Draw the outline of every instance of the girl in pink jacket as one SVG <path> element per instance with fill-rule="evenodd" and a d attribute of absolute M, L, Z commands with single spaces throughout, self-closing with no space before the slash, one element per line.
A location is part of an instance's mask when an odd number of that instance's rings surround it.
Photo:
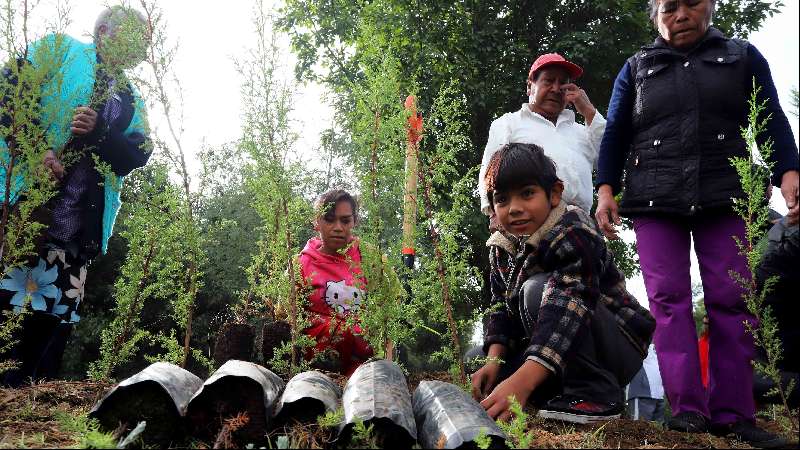
<path fill-rule="evenodd" d="M 355 313 L 366 295 L 366 281 L 361 270 L 361 256 L 358 239 L 352 235 L 352 230 L 357 221 L 358 202 L 344 190 L 333 190 L 325 193 L 316 202 L 317 217 L 313 225 L 319 236 L 310 239 L 300 254 L 300 270 L 307 288 L 311 292 L 307 308 L 311 325 L 304 331 L 318 343 L 308 357 L 316 353 L 333 350 L 337 353 L 340 371 L 348 376 L 362 363 L 372 356 L 373 351 L 361 335 L 361 328 L 357 325 L 349 326 L 346 321 L 350 315 Z"/>

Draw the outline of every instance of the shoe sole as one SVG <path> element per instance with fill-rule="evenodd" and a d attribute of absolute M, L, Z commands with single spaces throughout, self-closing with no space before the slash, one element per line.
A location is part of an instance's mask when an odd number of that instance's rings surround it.
<path fill-rule="evenodd" d="M 546 419 L 550 419 L 581 424 L 588 424 L 592 423 L 603 422 L 620 418 L 621 414 L 603 416 L 587 415 L 583 415 L 565 412 L 557 411 L 539 410 L 536 416 Z"/>

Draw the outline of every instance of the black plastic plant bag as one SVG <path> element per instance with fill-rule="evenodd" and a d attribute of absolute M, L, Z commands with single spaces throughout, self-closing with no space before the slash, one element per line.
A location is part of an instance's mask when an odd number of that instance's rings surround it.
<path fill-rule="evenodd" d="M 142 421 L 146 421 L 145 432 L 141 435 L 144 442 L 150 444 L 163 444 L 180 438 L 184 433 L 183 418 L 186 407 L 193 395 L 203 384 L 201 379 L 176 365 L 165 362 L 157 362 L 116 385 L 100 400 L 95 404 L 89 414 L 91 418 L 97 419 L 103 429 L 110 431 L 117 430 L 122 426 L 126 432 Z"/>
<path fill-rule="evenodd" d="M 422 381 L 415 390 L 413 397 L 413 408 L 419 433 L 419 441 L 423 448 L 436 448 L 453 449 L 476 445 L 474 439 L 482 433 L 491 439 L 491 448 L 503 448 L 506 436 L 480 405 L 467 393 L 455 385 L 441 381 Z"/>
<path fill-rule="evenodd" d="M 286 422 L 290 419 L 305 423 L 315 421 L 319 416 L 329 412 L 335 412 L 341 404 L 342 390 L 329 376 L 317 371 L 308 371 L 298 374 L 289 380 L 277 405 L 274 414 L 276 422 Z"/>
<path fill-rule="evenodd" d="M 355 371 L 346 384 L 342 400 L 344 415 L 344 422 L 339 436 L 339 440 L 348 441 L 352 436 L 353 428 L 358 421 L 373 426 L 373 434 L 378 446 L 396 448 L 411 447 L 416 440 L 417 431 L 412 408 L 411 399 L 406 380 L 399 366 L 386 360 L 376 360 L 362 365 Z"/>
<path fill-rule="evenodd" d="M 269 425 L 275 403 L 284 387 L 284 382 L 276 375 L 262 366 L 249 362 L 231 359 L 211 375 L 189 402 L 186 413 L 186 417 L 195 436 L 206 439 L 216 437 L 226 421 L 246 413 L 247 423 L 236 430 L 237 437 L 251 443 L 263 442 L 266 438 L 266 430 Z"/>

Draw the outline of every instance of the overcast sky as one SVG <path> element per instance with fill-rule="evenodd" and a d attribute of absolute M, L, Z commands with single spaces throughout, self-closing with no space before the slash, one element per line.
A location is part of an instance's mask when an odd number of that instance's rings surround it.
<path fill-rule="evenodd" d="M 240 58 L 253 42 L 252 3 L 244 0 L 227 1 L 223 3 L 201 0 L 171 0 L 158 3 L 164 10 L 169 27 L 168 33 L 178 39 L 180 45 L 175 67 L 183 83 L 185 107 L 184 126 L 184 146 L 192 155 L 204 141 L 211 146 L 235 140 L 240 135 L 240 78 L 234 67 L 233 58 Z M 770 65 L 784 111 L 790 108 L 789 97 L 791 88 L 799 84 L 798 53 L 799 15 L 798 0 L 785 0 L 781 13 L 766 21 L 760 30 L 751 35 L 750 40 L 765 56 Z M 325 89 L 318 85 L 308 84 L 298 88 L 295 119 L 301 134 L 300 149 L 310 157 L 319 142 L 319 134 L 331 121 L 331 110 L 324 101 Z M 108 0 L 80 0 L 71 3 L 71 23 L 67 33 L 87 41 L 96 16 Z M 629 287 L 634 295 L 646 304 L 646 294 L 640 277 L 630 280 Z M 53 15 L 55 0 L 43 0 L 33 16 L 48 17 Z M 293 58 L 287 54 L 286 77 L 292 77 Z M 777 193 L 772 204 L 783 213 L 786 209 Z M 789 115 L 796 140 L 798 133 L 798 119 Z M 693 257 L 692 275 L 694 280 L 699 280 L 696 262 Z M 632 233 L 628 233 L 625 240 L 633 240 Z"/>

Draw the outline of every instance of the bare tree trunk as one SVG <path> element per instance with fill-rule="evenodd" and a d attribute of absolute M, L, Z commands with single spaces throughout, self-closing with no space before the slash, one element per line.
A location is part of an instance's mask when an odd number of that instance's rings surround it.
<path fill-rule="evenodd" d="M 297 317 L 299 312 L 297 301 L 297 287 L 295 275 L 294 260 L 292 253 L 292 245 L 291 247 L 292 238 L 289 220 L 289 212 L 286 198 L 282 198 L 282 211 L 284 216 L 286 229 L 285 234 L 285 240 L 287 255 L 287 266 L 289 273 L 290 293 L 289 291 L 290 313 L 291 339 L 291 373 L 294 374 L 299 362 L 299 358 L 297 346 L 297 338 L 299 334 Z"/>
<path fill-rule="evenodd" d="M 421 172 L 421 177 L 423 184 L 423 192 L 426 216 L 429 222 L 429 232 L 434 247 L 437 264 L 437 271 L 440 281 L 442 289 L 442 297 L 445 308 L 449 328 L 454 349 L 454 357 L 458 366 L 459 372 L 459 380 L 462 385 L 467 385 L 467 379 L 462 357 L 460 339 L 458 333 L 457 325 L 454 318 L 451 296 L 443 254 L 441 250 L 440 237 L 432 221 L 433 216 L 431 200 L 431 187 L 427 180 Z"/>

